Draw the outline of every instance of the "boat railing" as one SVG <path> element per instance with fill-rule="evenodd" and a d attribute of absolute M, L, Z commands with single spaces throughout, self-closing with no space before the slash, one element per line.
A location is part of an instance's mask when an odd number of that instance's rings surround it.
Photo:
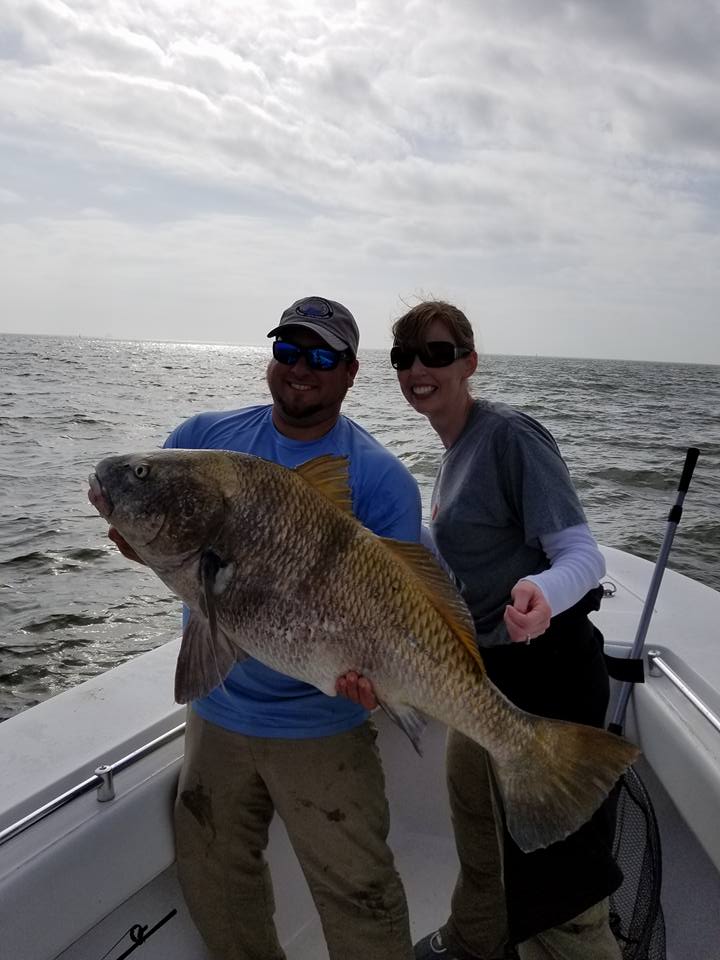
<path fill-rule="evenodd" d="M 97 798 L 100 803 L 114 799 L 115 795 L 113 776 L 181 736 L 185 730 L 185 721 L 163 734 L 144 744 L 113 763 L 98 765 L 93 775 L 72 787 L 0 831 L 0 845 L 19 835 L 31 826 L 90 790 L 97 787 Z"/>
<path fill-rule="evenodd" d="M 184 722 L 145 744 L 113 763 L 99 765 L 92 776 L 79 783 L 0 831 L 0 845 L 17 836 L 34 824 L 78 797 L 96 788 L 98 802 L 105 802 L 115 798 L 114 778 L 116 774 L 181 736 L 185 730 Z M 664 675 L 720 734 L 720 718 L 692 690 L 666 662 L 658 651 L 652 650 L 648 652 L 649 674 L 654 677 Z"/>
<path fill-rule="evenodd" d="M 711 709 L 680 677 L 663 659 L 659 651 L 651 650 L 648 653 L 648 663 L 650 676 L 655 677 L 664 675 L 678 690 L 708 721 L 720 734 L 720 719 Z"/>

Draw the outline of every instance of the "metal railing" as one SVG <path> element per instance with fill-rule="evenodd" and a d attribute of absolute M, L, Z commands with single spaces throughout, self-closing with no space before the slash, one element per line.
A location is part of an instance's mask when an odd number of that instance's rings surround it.
<path fill-rule="evenodd" d="M 663 675 L 685 696 L 720 734 L 720 718 L 707 706 L 663 659 L 658 651 L 650 650 L 648 654 L 649 676 L 657 677 Z"/>
<path fill-rule="evenodd" d="M 104 803 L 115 798 L 114 775 L 132 765 L 183 734 L 186 726 L 184 722 L 140 747 L 113 763 L 99 765 L 92 776 L 74 786 L 0 831 L 0 845 L 19 835 L 25 830 L 78 797 L 97 787 L 97 800 Z"/>

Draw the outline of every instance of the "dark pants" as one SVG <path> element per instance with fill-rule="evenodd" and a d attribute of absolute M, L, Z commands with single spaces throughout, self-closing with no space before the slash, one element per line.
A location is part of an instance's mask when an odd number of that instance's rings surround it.
<path fill-rule="evenodd" d="M 508 935 L 505 891 L 503 884 L 503 850 L 502 817 L 495 804 L 486 750 L 452 729 L 448 734 L 447 757 L 447 776 L 454 831 L 460 866 L 458 877 L 452 897 L 450 918 L 441 930 L 442 942 L 448 945 L 451 955 L 459 960 L 500 960 L 507 956 Z M 519 960 L 621 960 L 620 950 L 609 926 L 609 905 L 606 897 L 570 918 L 523 940 L 518 946 Z M 532 892 L 533 897 L 542 896 L 542 887 Z"/>
<path fill-rule="evenodd" d="M 554 617 L 546 634 L 529 644 L 513 644 L 482 651 L 489 677 L 507 697 L 521 708 L 539 715 L 603 727 L 609 698 L 609 681 L 603 654 L 602 636 L 589 620 L 585 611 L 588 601 Z M 563 841 L 531 853 L 523 853 L 504 829 L 504 878 L 511 938 L 515 943 L 524 940 L 538 932 L 568 921 L 616 890 L 623 877 L 612 855 L 614 828 L 614 805 L 612 796 L 602 805 L 589 822 Z"/>

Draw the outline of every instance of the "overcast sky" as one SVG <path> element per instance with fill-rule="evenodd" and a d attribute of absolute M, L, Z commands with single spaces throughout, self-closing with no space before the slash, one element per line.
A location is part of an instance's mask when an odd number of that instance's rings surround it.
<path fill-rule="evenodd" d="M 391 319 L 421 296 L 449 299 L 467 311 L 485 352 L 720 362 L 720 0 L 319 0 L 124 0 L 79 2 L 0 0 L 0 331 L 74 334 L 151 339 L 261 343 L 285 306 L 302 295 L 321 295 L 346 302 L 360 323 L 363 347 L 385 346 Z"/>

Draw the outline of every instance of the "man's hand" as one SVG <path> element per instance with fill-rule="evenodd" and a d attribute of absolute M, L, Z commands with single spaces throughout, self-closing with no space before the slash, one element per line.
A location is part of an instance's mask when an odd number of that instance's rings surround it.
<path fill-rule="evenodd" d="M 541 589 L 532 581 L 520 580 L 510 592 L 514 604 L 506 606 L 504 620 L 511 642 L 524 642 L 537 637 L 544 633 L 549 627 L 552 615 L 551 609 Z"/>
<path fill-rule="evenodd" d="M 134 550 L 112 525 L 110 526 L 107 534 L 110 540 L 114 542 L 122 554 L 127 558 L 136 562 L 144 565 L 144 561 L 140 558 Z"/>
<path fill-rule="evenodd" d="M 347 673 L 336 680 L 336 690 L 339 695 L 344 696 L 369 711 L 376 709 L 378 704 L 371 682 L 366 677 L 358 675 L 354 670 Z"/>

